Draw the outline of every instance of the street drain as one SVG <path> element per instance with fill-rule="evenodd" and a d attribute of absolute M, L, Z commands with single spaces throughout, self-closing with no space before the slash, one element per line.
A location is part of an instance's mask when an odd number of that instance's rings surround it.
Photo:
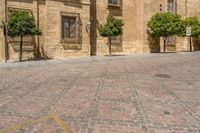
<path fill-rule="evenodd" d="M 166 115 L 170 115 L 171 113 L 168 111 L 164 111 L 165 116 Z"/>
<path fill-rule="evenodd" d="M 161 78 L 170 78 L 170 76 L 166 74 L 157 74 L 154 76 Z"/>

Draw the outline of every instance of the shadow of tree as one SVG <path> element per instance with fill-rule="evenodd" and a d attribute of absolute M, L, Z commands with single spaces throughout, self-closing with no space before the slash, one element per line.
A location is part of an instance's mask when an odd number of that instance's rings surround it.
<path fill-rule="evenodd" d="M 149 30 L 147 30 L 147 35 L 148 35 L 147 39 L 147 43 L 149 47 L 151 53 L 160 53 L 160 38 L 158 37 L 154 37 L 151 35 Z"/>
<path fill-rule="evenodd" d="M 193 37 L 192 41 L 194 49 L 194 51 L 199 51 L 200 49 L 200 37 Z"/>

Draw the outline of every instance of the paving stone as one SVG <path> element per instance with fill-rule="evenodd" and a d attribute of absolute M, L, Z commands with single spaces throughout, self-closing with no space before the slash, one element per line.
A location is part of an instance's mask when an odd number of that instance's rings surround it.
<path fill-rule="evenodd" d="M 143 103 L 143 108 L 150 118 L 151 122 L 158 126 L 163 125 L 179 126 L 183 125 L 184 126 L 193 126 L 198 127 L 198 121 L 197 121 L 192 117 L 186 113 L 183 109 L 175 104 L 165 103 L 151 102 L 145 101 L 147 102 Z"/>
<path fill-rule="evenodd" d="M 22 123 L 28 119 L 29 118 L 22 117 L 10 116 L 6 116 L 0 115 L 0 131 L 4 129 L 5 129 L 16 126 L 17 125 L 20 123 Z"/>
<path fill-rule="evenodd" d="M 95 124 L 93 133 L 144 133 L 143 129 L 141 128 L 134 128 L 128 127 L 114 126 L 108 126 L 96 125 Z"/>
<path fill-rule="evenodd" d="M 184 91 L 176 90 L 178 91 L 173 91 L 177 96 L 185 102 L 200 102 L 200 91 Z"/>
<path fill-rule="evenodd" d="M 113 120 L 131 120 L 129 121 L 133 120 L 137 120 L 139 119 L 137 114 L 137 110 L 136 106 L 133 105 L 135 104 L 125 102 L 111 101 L 107 102 L 109 101 L 100 101 L 98 109 L 99 110 L 97 114 L 96 118 L 108 119 Z"/>
<path fill-rule="evenodd" d="M 50 120 L 46 121 L 43 121 L 33 125 L 29 125 L 25 127 L 18 129 L 15 131 L 13 132 L 16 133 L 67 133 L 61 128 L 63 127 L 59 127 L 54 121 Z"/>
<path fill-rule="evenodd" d="M 194 53 L 153 54 L 138 54 L 120 57 L 119 56 L 109 57 L 96 57 L 58 60 L 31 62 L 16 63 L 0 64 L 0 132 L 8 128 L 18 127 L 11 133 L 36 133 L 40 132 L 51 133 L 65 133 L 65 126 L 69 127 L 74 133 L 187 133 L 200 132 L 200 73 L 200 64 L 199 60 L 200 56 L 200 52 Z M 17 126 L 31 120 L 36 121 L 35 123 L 26 124 L 23 127 Z M 49 115 L 48 119 L 37 121 L 42 118 L 46 115 Z"/>

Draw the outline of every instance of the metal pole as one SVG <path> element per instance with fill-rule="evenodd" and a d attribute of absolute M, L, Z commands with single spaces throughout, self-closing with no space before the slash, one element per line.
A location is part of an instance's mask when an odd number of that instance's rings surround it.
<path fill-rule="evenodd" d="M 7 32 L 7 0 L 5 0 L 5 17 L 4 30 L 5 34 L 4 32 L 4 38 L 5 52 L 5 63 L 7 63 L 8 57 L 8 44 L 7 37 L 8 39 L 7 35 L 8 37 Z"/>
<path fill-rule="evenodd" d="M 190 52 L 192 52 L 192 37 L 190 36 L 189 40 L 190 38 Z"/>

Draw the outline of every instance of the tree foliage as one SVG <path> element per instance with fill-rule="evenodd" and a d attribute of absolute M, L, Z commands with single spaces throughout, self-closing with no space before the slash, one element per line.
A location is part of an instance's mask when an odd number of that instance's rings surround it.
<path fill-rule="evenodd" d="M 148 26 L 150 30 L 150 34 L 155 37 L 163 37 L 164 43 L 164 52 L 166 51 L 166 47 L 165 49 L 166 44 L 166 40 L 168 36 L 172 36 L 175 35 L 180 34 L 182 28 L 183 30 L 183 26 L 181 22 L 181 17 L 178 15 L 171 13 L 158 13 L 151 17 L 151 18 L 147 25 Z"/>
<path fill-rule="evenodd" d="M 111 42 L 112 44 L 111 40 L 112 41 L 111 37 L 113 37 L 118 36 L 123 34 L 123 24 L 124 26 L 123 20 L 116 18 L 111 14 L 109 14 L 107 18 L 107 22 L 104 24 L 103 25 L 101 24 L 98 29 L 100 36 L 104 37 L 108 37 L 109 43 L 109 52 L 111 56 Z"/>
<path fill-rule="evenodd" d="M 179 34 L 180 32 L 180 34 L 177 35 L 181 36 L 185 36 L 186 34 L 186 27 L 191 27 L 192 28 L 192 32 L 191 36 L 194 37 L 196 37 L 200 35 L 200 22 L 198 18 L 196 17 L 189 17 L 184 19 L 183 19 L 181 23 L 182 27 L 180 30 Z"/>
<path fill-rule="evenodd" d="M 122 26 L 124 25 L 122 20 L 114 17 L 112 14 L 109 14 L 107 18 L 107 22 L 103 25 L 100 25 L 98 29 L 99 30 L 99 34 L 103 37 L 108 37 L 121 35 L 123 32 Z"/>
<path fill-rule="evenodd" d="M 180 28 L 182 28 L 182 26 L 180 22 L 181 22 L 181 17 L 178 15 L 170 13 L 158 13 L 154 15 L 150 20 L 147 25 L 150 29 L 150 32 L 153 36 L 158 37 L 166 37 L 175 35 L 179 33 L 180 32 Z"/>
<path fill-rule="evenodd" d="M 189 38 L 190 42 L 189 40 L 190 46 L 190 52 L 192 52 L 192 37 L 198 37 L 200 34 L 200 22 L 198 18 L 196 17 L 190 17 L 183 19 L 181 23 L 181 24 L 183 28 L 179 30 L 181 31 L 178 33 L 181 33 L 177 35 L 182 36 L 186 36 L 186 29 L 187 27 L 191 27 L 192 28 L 192 32 L 190 37 Z"/>
<path fill-rule="evenodd" d="M 41 35 L 42 33 L 36 25 L 34 19 L 34 17 L 30 15 L 29 14 L 28 12 L 24 11 L 13 11 L 9 14 L 8 27 L 8 36 L 13 37 L 11 38 L 15 37 L 19 37 L 21 38 L 20 45 L 20 55 L 19 59 L 21 62 L 22 58 L 22 51 L 23 41 L 23 37 L 29 35 Z"/>
<path fill-rule="evenodd" d="M 12 11 L 10 15 L 9 14 L 8 27 L 8 35 L 11 37 L 23 36 L 32 35 L 41 35 L 41 31 L 39 29 L 35 24 L 35 21 L 33 16 L 29 15 L 29 13 L 25 11 Z"/>

